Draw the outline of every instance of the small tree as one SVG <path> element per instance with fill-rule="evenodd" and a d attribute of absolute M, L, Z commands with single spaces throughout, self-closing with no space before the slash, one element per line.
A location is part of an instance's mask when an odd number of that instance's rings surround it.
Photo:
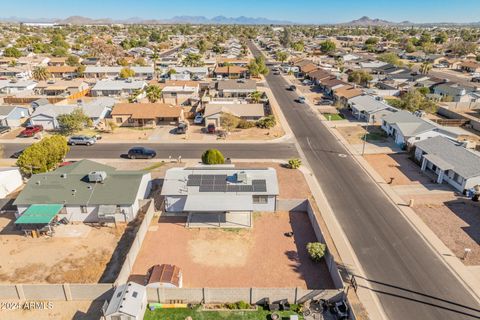
<path fill-rule="evenodd" d="M 250 96 L 249 96 L 252 101 L 252 102 L 256 103 L 260 103 L 261 100 L 263 96 L 263 93 L 259 91 L 255 91 L 251 93 Z"/>
<path fill-rule="evenodd" d="M 211 165 L 216 164 L 224 164 L 225 162 L 224 156 L 222 154 L 219 150 L 215 149 L 207 149 L 202 155 L 202 163 Z"/>
<path fill-rule="evenodd" d="M 22 54 L 17 48 L 13 47 L 9 47 L 4 50 L 4 54 L 2 54 L 6 57 L 10 57 L 19 58 L 23 55 Z"/>
<path fill-rule="evenodd" d="M 272 115 L 270 115 L 261 119 L 256 122 L 257 127 L 264 129 L 269 129 L 275 126 L 276 124 L 276 120 L 274 116 Z"/>
<path fill-rule="evenodd" d="M 58 135 L 54 135 L 43 139 L 39 142 L 31 145 L 25 149 L 18 159 L 16 164 L 24 174 L 29 175 L 49 171 L 55 168 L 65 157 L 69 150 L 66 138 Z"/>
<path fill-rule="evenodd" d="M 92 126 L 92 121 L 84 112 L 82 108 L 77 108 L 69 114 L 63 114 L 58 116 L 57 119 L 59 123 L 61 134 L 68 135 L 77 132 L 88 126 Z"/>
<path fill-rule="evenodd" d="M 127 67 L 123 68 L 122 68 L 119 74 L 120 78 L 125 79 L 130 78 L 135 76 L 135 72 L 131 69 Z"/>
<path fill-rule="evenodd" d="M 228 132 L 237 127 L 240 121 L 241 120 L 237 117 L 229 113 L 224 113 L 221 115 L 220 122 L 221 126 Z"/>
<path fill-rule="evenodd" d="M 280 52 L 277 52 L 276 56 L 278 61 L 280 61 L 282 63 L 286 62 L 288 58 L 288 53 L 282 51 L 278 51 Z"/>
<path fill-rule="evenodd" d="M 327 54 L 332 52 L 336 50 L 336 46 L 334 42 L 330 40 L 326 40 L 320 44 L 320 48 L 321 52 Z"/>
<path fill-rule="evenodd" d="M 71 55 L 67 58 L 66 63 L 67 65 L 72 66 L 79 66 L 79 58 L 77 56 Z"/>
<path fill-rule="evenodd" d="M 296 169 L 300 168 L 300 167 L 302 163 L 303 162 L 299 159 L 290 159 L 288 162 L 288 167 L 291 169 Z"/>
<path fill-rule="evenodd" d="M 316 262 L 320 262 L 324 256 L 326 252 L 326 245 L 322 243 L 318 242 L 309 242 L 306 247 L 309 255 L 312 260 Z"/>

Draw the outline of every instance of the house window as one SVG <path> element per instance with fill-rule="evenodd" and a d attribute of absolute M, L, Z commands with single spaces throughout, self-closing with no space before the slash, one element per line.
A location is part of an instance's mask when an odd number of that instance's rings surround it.
<path fill-rule="evenodd" d="M 128 123 L 134 123 L 134 119 L 130 118 L 128 118 Z"/>
<path fill-rule="evenodd" d="M 268 202 L 268 196 L 258 195 L 254 195 L 253 198 L 253 203 L 256 204 L 267 204 Z"/>
<path fill-rule="evenodd" d="M 116 119 L 116 123 L 119 124 L 120 124 L 124 121 L 123 120 L 121 117 L 117 117 Z"/>
<path fill-rule="evenodd" d="M 81 213 L 87 213 L 87 207 L 83 205 L 80 206 Z"/>

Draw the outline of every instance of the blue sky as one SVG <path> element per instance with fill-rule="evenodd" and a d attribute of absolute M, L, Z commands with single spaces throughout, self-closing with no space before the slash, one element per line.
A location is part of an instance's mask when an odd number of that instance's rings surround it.
<path fill-rule="evenodd" d="M 471 22 L 480 21 L 480 0 L 307 0 L 157 0 L 83 0 L 79 1 L 65 0 L 23 0 L 15 1 L 3 0 L 0 17 L 45 18 L 63 18 L 73 15 L 79 15 L 94 18 L 124 18 L 135 17 L 159 19 L 182 15 L 202 15 L 208 17 L 220 15 L 231 17 L 241 16 L 262 17 L 305 23 L 317 23 L 344 22 L 359 18 L 365 15 L 370 17 L 398 21 L 409 20 L 413 22 Z"/>

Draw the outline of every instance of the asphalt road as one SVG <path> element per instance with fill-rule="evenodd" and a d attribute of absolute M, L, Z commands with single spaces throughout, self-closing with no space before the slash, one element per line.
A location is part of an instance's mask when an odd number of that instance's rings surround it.
<path fill-rule="evenodd" d="M 430 320 L 451 319 L 473 319 L 480 318 L 480 307 L 474 299 L 402 216 L 398 210 L 375 184 L 375 183 L 350 156 L 344 157 L 347 152 L 343 146 L 314 114 L 309 107 L 295 102 L 296 93 L 285 90 L 287 83 L 282 76 L 276 76 L 270 73 L 266 78 L 295 136 L 347 237 L 373 289 L 377 295 L 389 319 L 399 320 L 414 319 Z M 250 44 L 251 49 L 255 55 L 262 54 Z"/>
<path fill-rule="evenodd" d="M 254 143 L 250 144 L 246 143 L 227 143 L 209 144 L 187 143 L 160 143 L 152 144 L 150 143 L 144 147 L 153 148 L 157 153 L 157 158 L 166 159 L 170 156 L 173 158 L 180 156 L 184 159 L 200 158 L 202 153 L 207 149 L 212 148 L 217 148 L 227 157 L 238 159 L 287 159 L 299 156 L 297 150 L 293 143 Z M 138 144 L 110 143 L 98 143 L 92 146 L 72 146 L 67 156 L 68 159 L 79 159 L 83 158 L 98 159 L 108 159 L 119 158 L 128 151 L 131 147 L 140 145 Z M 30 144 L 10 144 L 3 144 L 3 157 L 8 158 L 15 152 L 23 149 Z"/>

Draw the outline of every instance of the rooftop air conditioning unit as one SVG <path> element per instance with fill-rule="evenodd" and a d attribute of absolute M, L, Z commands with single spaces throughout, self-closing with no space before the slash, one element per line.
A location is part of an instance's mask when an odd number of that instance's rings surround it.
<path fill-rule="evenodd" d="M 88 181 L 91 182 L 98 182 L 103 183 L 107 176 L 107 173 L 104 171 L 93 171 L 88 174 Z"/>
<path fill-rule="evenodd" d="M 236 178 L 237 182 L 246 182 L 248 178 L 247 173 L 243 171 L 236 173 Z"/>

